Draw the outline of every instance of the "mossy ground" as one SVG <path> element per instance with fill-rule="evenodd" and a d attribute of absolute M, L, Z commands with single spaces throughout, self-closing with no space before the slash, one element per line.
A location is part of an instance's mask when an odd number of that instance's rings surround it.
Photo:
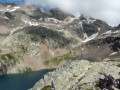
<path fill-rule="evenodd" d="M 111 61 L 116 62 L 114 61 L 120 62 L 120 58 L 115 58 L 108 61 Z"/>
<path fill-rule="evenodd" d="M 30 73 L 33 71 L 31 68 L 27 67 L 21 70 L 18 70 L 20 74 L 21 73 L 27 73 L 25 74 Z"/>
<path fill-rule="evenodd" d="M 11 62 L 12 65 L 15 65 L 16 64 L 18 60 L 15 56 L 15 55 L 11 53 L 6 53 L 8 54 L 4 54 L 0 55 L 1 60 L 5 63 L 7 63 Z"/>
<path fill-rule="evenodd" d="M 51 90 L 52 87 L 49 85 L 47 86 L 46 86 L 40 90 Z"/>
<path fill-rule="evenodd" d="M 55 57 L 49 60 L 45 60 L 44 63 L 46 65 L 52 64 L 54 65 L 58 65 L 61 64 L 59 63 L 63 61 L 67 62 L 71 60 L 72 60 L 73 56 L 71 52 L 68 53 L 61 56 Z"/>

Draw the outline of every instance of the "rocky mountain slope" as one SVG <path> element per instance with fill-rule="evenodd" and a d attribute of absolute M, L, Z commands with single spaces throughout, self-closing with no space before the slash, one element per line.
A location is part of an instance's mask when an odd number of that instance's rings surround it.
<path fill-rule="evenodd" d="M 66 62 L 77 59 L 82 59 L 93 60 L 97 61 L 102 60 L 106 58 L 112 59 L 113 58 L 119 58 L 120 56 L 120 25 L 116 27 L 112 27 L 103 21 L 90 17 L 83 15 L 79 16 L 81 17 L 76 17 L 60 10 L 56 8 L 49 11 L 44 10 L 37 7 L 31 6 L 20 5 L 10 4 L 1 4 L 0 7 L 0 55 L 1 67 L 6 66 L 7 69 L 3 69 L 0 71 L 2 72 L 6 70 L 7 73 L 18 73 L 26 70 L 29 69 L 34 71 L 37 70 L 49 68 L 54 68 L 65 63 Z"/>

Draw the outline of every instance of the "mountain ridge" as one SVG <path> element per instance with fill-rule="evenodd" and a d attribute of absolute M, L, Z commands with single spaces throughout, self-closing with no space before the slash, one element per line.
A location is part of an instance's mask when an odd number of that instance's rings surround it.
<path fill-rule="evenodd" d="M 5 5 L 0 4 L 0 21 L 1 30 L 0 34 L 1 40 L 1 49 L 0 47 L 1 52 L 0 55 L 2 63 L 6 65 L 8 68 L 8 73 L 14 73 L 18 72 L 24 68 L 30 68 L 34 71 L 47 68 L 53 68 L 57 67 L 65 62 L 70 61 L 76 59 L 82 59 L 97 60 L 102 60 L 106 58 L 112 59 L 113 58 L 119 58 L 120 49 L 119 42 L 120 33 L 119 24 L 118 27 L 112 27 L 103 21 L 90 17 L 82 15 L 79 17 L 75 17 L 69 14 L 58 9 L 53 9 L 49 11 L 44 10 L 37 7 L 32 6 L 28 5 L 29 6 L 23 5 L 17 5 L 3 4 Z M 38 63 L 40 64 L 34 65 L 32 64 L 33 62 Z M 14 68 L 12 67 L 16 67 L 16 69 Z"/>

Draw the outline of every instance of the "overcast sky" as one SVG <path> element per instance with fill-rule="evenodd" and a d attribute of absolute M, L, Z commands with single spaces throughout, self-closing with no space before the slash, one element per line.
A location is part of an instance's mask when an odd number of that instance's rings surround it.
<path fill-rule="evenodd" d="M 115 26 L 119 24 L 120 22 L 120 0 L 25 0 L 26 4 L 30 4 L 41 5 L 47 7 L 56 8 L 56 7 L 68 12 L 76 16 L 80 16 L 82 14 L 96 18 L 106 21 L 109 25 Z"/>

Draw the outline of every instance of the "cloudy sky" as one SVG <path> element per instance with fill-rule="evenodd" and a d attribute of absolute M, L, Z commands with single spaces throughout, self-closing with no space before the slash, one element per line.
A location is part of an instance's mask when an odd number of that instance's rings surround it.
<path fill-rule="evenodd" d="M 56 7 L 68 12 L 76 16 L 80 16 L 80 14 L 85 14 L 83 15 L 91 16 L 95 18 L 101 19 L 105 21 L 109 24 L 113 26 L 118 25 L 120 22 L 120 0 L 25 0 L 26 4 L 30 4 L 41 5 L 47 7 L 55 8 Z"/>
<path fill-rule="evenodd" d="M 6 2 L 10 1 L 8 2 L 18 2 L 16 1 L 21 2 L 21 1 L 24 2 L 26 4 L 41 6 L 47 7 L 48 9 L 48 7 L 52 8 L 56 8 L 56 7 L 61 9 L 72 14 L 76 16 L 80 16 L 82 14 L 103 20 L 109 24 L 110 25 L 115 26 L 119 24 L 120 24 L 120 0 L 0 0 L 0 2 L 2 1 Z"/>

